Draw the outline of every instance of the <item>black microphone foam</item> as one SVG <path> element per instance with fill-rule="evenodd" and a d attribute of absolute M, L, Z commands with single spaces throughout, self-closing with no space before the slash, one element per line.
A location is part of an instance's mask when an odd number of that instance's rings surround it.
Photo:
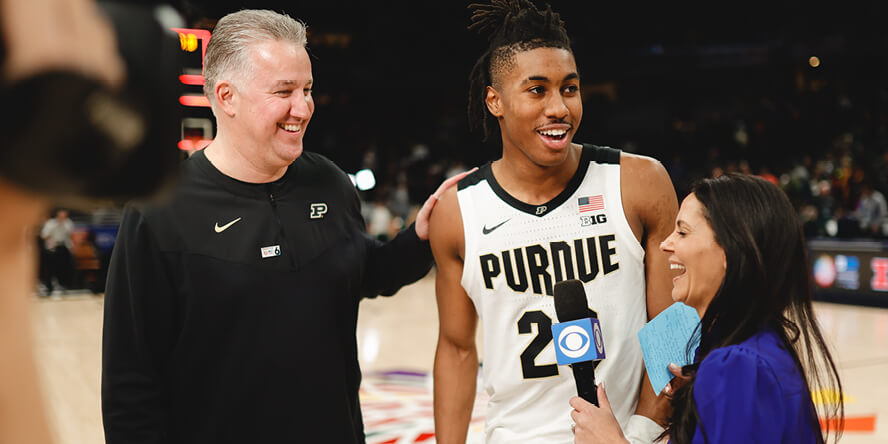
<path fill-rule="evenodd" d="M 588 307 L 588 303 L 586 297 L 585 289 L 581 281 L 574 279 L 559 282 L 554 285 L 554 303 L 557 317 L 559 322 L 566 322 L 593 317 L 593 313 Z"/>
<path fill-rule="evenodd" d="M 557 282 L 554 287 L 554 303 L 557 317 L 559 322 L 567 322 L 580 319 L 596 317 L 594 312 L 589 309 L 584 286 L 581 281 L 575 279 Z M 599 405 L 594 370 L 597 362 L 592 361 L 571 363 L 578 395 L 587 401 L 597 406 Z"/>

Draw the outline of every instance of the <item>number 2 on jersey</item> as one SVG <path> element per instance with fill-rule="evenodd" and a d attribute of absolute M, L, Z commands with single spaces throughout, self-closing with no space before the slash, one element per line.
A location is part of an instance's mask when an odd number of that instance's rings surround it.
<path fill-rule="evenodd" d="M 541 378 L 559 375 L 557 364 L 536 365 L 535 360 L 537 356 L 553 339 L 551 328 L 552 324 L 552 320 L 542 310 L 526 311 L 518 321 L 518 329 L 520 334 L 528 334 L 532 333 L 531 324 L 537 324 L 537 335 L 523 351 L 520 356 L 523 377 L 526 379 Z"/>
<path fill-rule="evenodd" d="M 518 321 L 518 330 L 520 334 L 532 334 L 532 329 L 531 324 L 537 324 L 537 334 L 520 355 L 521 366 L 524 379 L 531 379 L 555 376 L 559 374 L 557 363 L 541 365 L 535 364 L 535 359 L 542 351 L 553 339 L 551 328 L 552 326 L 552 320 L 545 312 L 538 310 L 525 312 Z M 597 313 L 592 310 L 593 316 L 597 317 Z M 600 361 L 595 362 L 596 367 Z"/>

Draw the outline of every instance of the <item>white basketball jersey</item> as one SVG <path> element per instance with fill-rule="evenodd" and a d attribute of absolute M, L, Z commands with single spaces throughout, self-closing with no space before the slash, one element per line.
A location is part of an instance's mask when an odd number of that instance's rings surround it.
<path fill-rule="evenodd" d="M 474 304 L 482 324 L 483 344 L 482 369 L 483 383 L 490 397 L 486 414 L 487 443 L 573 443 L 569 399 L 577 394 L 571 368 L 557 365 L 550 325 L 557 322 L 553 299 L 553 283 L 567 279 L 578 279 L 584 282 L 589 308 L 597 312 L 602 328 L 606 357 L 596 368 L 596 382 L 605 381 L 609 400 L 618 421 L 624 427 L 636 406 L 643 365 L 637 333 L 647 320 L 645 292 L 644 250 L 636 239 L 624 215 L 620 187 L 619 150 L 585 145 L 577 172 L 562 193 L 544 205 L 528 205 L 507 194 L 494 179 L 489 163 L 459 183 L 458 197 L 465 235 L 465 260 L 461 283 Z"/>

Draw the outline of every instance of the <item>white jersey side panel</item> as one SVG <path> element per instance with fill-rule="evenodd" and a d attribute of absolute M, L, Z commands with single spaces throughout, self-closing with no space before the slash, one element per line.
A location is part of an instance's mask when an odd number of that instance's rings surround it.
<path fill-rule="evenodd" d="M 589 166 L 575 190 L 564 190 L 570 196 L 554 207 L 531 212 L 513 202 L 495 182 L 488 166 L 477 172 L 477 182 L 459 189 L 458 196 L 465 235 L 465 260 L 461 283 L 474 304 L 482 323 L 483 341 L 482 372 L 484 386 L 490 397 L 485 428 L 488 443 L 573 443 L 569 399 L 577 394 L 571 368 L 557 366 L 550 325 L 557 322 L 552 287 L 556 281 L 574 278 L 584 281 L 589 307 L 597 312 L 602 328 L 606 357 L 596 369 L 596 382 L 605 381 L 614 412 L 621 425 L 625 425 L 636 406 L 643 366 L 637 333 L 647 320 L 645 294 L 644 253 L 624 216 L 620 188 L 620 163 L 600 163 L 593 160 L 595 148 L 586 147 L 577 175 L 582 173 L 584 162 Z"/>

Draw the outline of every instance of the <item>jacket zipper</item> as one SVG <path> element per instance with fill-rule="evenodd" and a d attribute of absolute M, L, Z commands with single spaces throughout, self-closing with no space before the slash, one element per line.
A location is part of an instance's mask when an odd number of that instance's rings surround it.
<path fill-rule="evenodd" d="M 267 189 L 270 203 L 276 220 L 278 225 L 282 244 L 288 249 L 288 255 L 292 269 L 296 269 L 295 256 L 294 252 L 289 252 L 290 246 L 286 237 L 284 227 L 281 221 L 276 202 L 273 189 L 271 184 L 267 184 Z"/>

